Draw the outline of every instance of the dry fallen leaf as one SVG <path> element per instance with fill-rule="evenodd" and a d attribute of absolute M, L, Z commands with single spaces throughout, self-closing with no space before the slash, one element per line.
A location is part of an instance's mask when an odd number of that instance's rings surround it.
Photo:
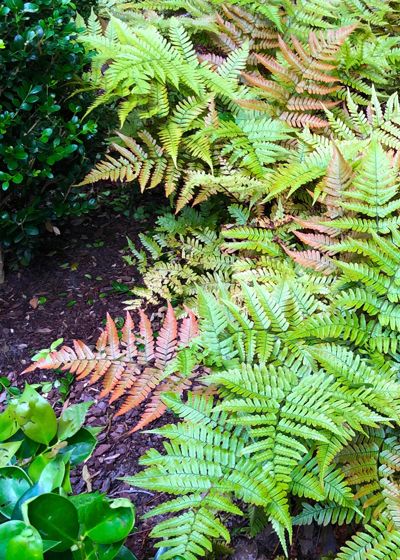
<path fill-rule="evenodd" d="M 82 469 L 82 477 L 86 484 L 87 490 L 89 493 L 92 492 L 92 478 L 89 472 L 87 465 L 84 465 Z"/>
<path fill-rule="evenodd" d="M 38 298 L 39 297 L 35 296 L 30 299 L 29 303 L 32 308 L 35 309 L 37 308 L 39 304 Z"/>

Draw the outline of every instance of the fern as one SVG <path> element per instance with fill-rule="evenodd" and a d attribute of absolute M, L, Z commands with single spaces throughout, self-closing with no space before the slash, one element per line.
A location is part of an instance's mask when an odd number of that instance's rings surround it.
<path fill-rule="evenodd" d="M 208 385 L 218 388 L 219 400 L 213 404 L 207 397 L 190 396 L 185 404 L 175 395 L 166 395 L 163 400 L 186 422 L 173 426 L 167 426 L 156 431 L 167 438 L 164 455 L 152 450 L 141 461 L 148 468 L 128 480 L 133 485 L 183 496 L 161 505 L 154 513 L 173 513 L 183 510 L 187 513 L 155 528 L 153 536 L 164 539 L 159 546 L 170 545 L 174 554 L 187 554 L 196 532 L 185 520 L 196 518 L 202 508 L 207 508 L 208 493 L 221 493 L 225 499 L 239 499 L 245 504 L 262 508 L 285 546 L 284 528 L 291 534 L 292 523 L 288 505 L 290 496 L 316 501 L 315 506 L 303 505 L 303 512 L 294 517 L 294 523 L 309 523 L 315 520 L 323 524 L 373 518 L 381 510 L 397 513 L 395 505 L 398 494 L 396 474 L 400 468 L 398 439 L 390 434 L 392 423 L 400 424 L 400 391 L 395 364 L 388 360 L 386 367 L 375 361 L 371 330 L 375 327 L 356 315 L 344 316 L 326 301 L 323 291 L 312 294 L 307 289 L 315 273 L 307 273 L 304 288 L 297 281 L 305 272 L 300 270 L 290 279 L 290 267 L 285 275 L 263 285 L 244 286 L 230 297 L 225 290 L 217 297 L 204 291 L 199 294 L 200 336 L 204 364 L 214 370 L 203 378 Z M 259 485 L 258 468 L 262 469 L 265 487 L 257 487 L 255 494 L 248 485 L 250 475 L 253 485 Z M 220 520 L 222 508 L 214 503 L 207 518 Z M 212 536 L 203 526 L 200 530 L 204 551 Z M 389 355 L 392 350 L 381 347 L 379 352 Z M 267 488 L 274 488 L 274 499 Z"/>
<path fill-rule="evenodd" d="M 163 559 L 179 557 L 191 560 L 210 554 L 216 540 L 230 541 L 225 519 L 230 515 L 249 515 L 252 533 L 271 522 L 286 553 L 294 524 L 360 524 L 359 531 L 339 552 L 338 560 L 396 558 L 400 547 L 399 348 L 400 314 L 399 197 L 400 105 L 395 91 L 399 73 L 398 1 L 370 0 L 234 0 L 227 4 L 219 0 L 145 0 L 133 3 L 104 0 L 100 11 L 109 24 L 101 26 L 92 15 L 81 40 L 95 53 L 91 71 L 92 88 L 101 92 L 94 104 L 117 103 L 123 128 L 106 159 L 95 167 L 82 184 L 103 179 L 138 183 L 142 191 L 162 184 L 180 216 L 161 216 L 151 234 L 141 234 L 125 259 L 143 274 L 143 285 L 134 288 L 134 295 L 156 304 L 162 299 L 190 302 L 199 314 L 199 337 L 195 319 L 177 341 L 177 320 L 170 307 L 157 340 L 142 311 L 138 337 L 127 327 L 121 341 L 114 337 L 111 322 L 100 344 L 99 365 L 91 368 L 87 347 L 77 346 L 62 356 L 81 372 L 104 378 L 105 389 L 118 398 L 128 391 L 130 408 L 155 392 L 137 429 L 170 407 L 182 421 L 156 430 L 164 439 L 164 451 L 151 450 L 140 460 L 145 470 L 128 479 L 133 485 L 173 495 L 147 515 L 168 515 L 152 530 Z M 225 196 L 235 203 L 226 212 Z M 128 346 L 138 353 L 126 358 Z M 194 383 L 197 393 L 185 393 Z"/>
<path fill-rule="evenodd" d="M 160 396 L 164 391 L 173 390 L 178 394 L 195 384 L 197 375 L 195 364 L 190 360 L 185 359 L 185 348 L 191 339 L 197 335 L 197 320 L 189 309 L 188 316 L 181 320 L 179 325 L 172 308 L 169 304 L 167 312 L 156 339 L 149 318 L 140 310 L 139 332 L 135 332 L 134 324 L 129 313 L 121 330 L 121 339 L 119 339 L 117 328 L 111 317 L 107 315 L 106 327 L 101 334 L 93 351 L 83 342 L 75 339 L 73 348 L 65 346 L 34 363 L 24 371 L 29 372 L 38 369 L 60 369 L 73 373 L 79 381 L 90 376 L 90 385 L 102 380 L 103 387 L 98 398 L 109 396 L 110 403 L 122 399 L 117 415 L 125 414 L 150 398 L 140 419 L 131 432 L 139 430 L 161 416 L 167 410 Z"/>
<path fill-rule="evenodd" d="M 204 554 L 204 550 L 211 549 L 210 537 L 222 537 L 229 541 L 229 533 L 216 515 L 226 511 L 237 514 L 242 513 L 231 501 L 231 497 L 235 497 L 247 503 L 266 507 L 277 523 L 290 528 L 290 520 L 285 496 L 258 464 L 250 459 L 243 457 L 241 452 L 245 442 L 237 429 L 224 423 L 224 414 L 213 412 L 205 402 L 206 397 L 191 396 L 188 407 L 169 397 L 165 400 L 175 412 L 186 419 L 185 423 L 167 426 L 155 432 L 169 438 L 171 443 L 164 443 L 166 453 L 164 455 L 152 449 L 140 461 L 148 467 L 145 471 L 125 480 L 132 485 L 185 496 L 164 504 L 160 509 L 152 512 L 155 516 L 158 511 L 169 512 L 184 509 L 189 511 L 171 520 L 157 525 L 153 531 L 153 536 L 165 539 L 155 546 L 170 546 L 170 550 L 161 557 L 172 558 L 178 554 L 186 558 L 196 558 Z M 201 410 L 205 417 L 202 424 L 188 420 L 188 415 L 193 416 L 193 411 Z M 221 423 L 223 427 L 218 431 L 214 431 L 209 425 Z M 197 519 L 201 519 L 200 523 L 192 524 Z"/>
<path fill-rule="evenodd" d="M 244 45 L 229 56 L 214 73 L 208 64 L 199 61 L 190 38 L 184 28 L 178 25 L 170 26 L 167 40 L 154 26 L 138 27 L 134 28 L 117 18 L 111 17 L 104 36 L 99 36 L 97 26 L 95 34 L 89 32 L 93 25 L 80 38 L 89 50 L 95 50 L 97 55 L 93 58 L 92 75 L 93 87 L 105 91 L 96 100 L 91 108 L 115 100 L 120 102 L 119 111 L 121 126 L 133 115 L 145 122 L 158 117 L 160 123 L 155 134 L 147 130 L 137 132 L 138 140 L 123 134 L 118 135 L 125 145 L 113 144 L 111 148 L 120 155 L 119 159 L 108 156 L 107 161 L 99 163 L 81 184 L 107 179 L 125 181 L 131 181 L 138 178 L 142 190 L 154 187 L 165 181 L 167 195 L 174 191 L 185 167 L 185 149 L 204 166 L 212 168 L 211 142 L 207 134 L 207 117 L 211 112 L 215 98 L 226 104 L 242 96 L 237 78 L 247 59 L 248 47 Z M 112 41 L 109 36 L 116 37 Z"/>
<path fill-rule="evenodd" d="M 190 305 L 194 303 L 197 285 L 213 285 L 217 286 L 219 282 L 229 281 L 234 258 L 220 250 L 224 241 L 218 232 L 217 221 L 218 217 L 215 213 L 209 218 L 207 205 L 200 212 L 186 207 L 179 216 L 167 213 L 158 218 L 154 229 L 148 236 L 139 235 L 143 249 L 137 248 L 131 241 L 129 251 L 133 257 L 129 254 L 125 256 L 125 260 L 132 266 L 136 265 L 141 273 L 143 286 L 135 286 L 131 292 L 138 299 L 131 299 L 126 302 L 131 309 L 138 307 L 145 300 L 151 303 L 158 304 L 165 300 L 184 301 Z"/>

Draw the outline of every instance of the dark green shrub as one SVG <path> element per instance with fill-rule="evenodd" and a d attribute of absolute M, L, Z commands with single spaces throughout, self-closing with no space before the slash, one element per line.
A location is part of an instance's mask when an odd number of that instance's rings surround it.
<path fill-rule="evenodd" d="M 74 40 L 77 31 L 75 23 L 76 7 L 70 0 L 37 0 L 33 3 L 20 0 L 6 0 L 0 9 L 0 36 L 4 44 L 0 52 L 0 241 L 6 248 L 17 244 L 22 261 L 29 261 L 32 244 L 46 227 L 51 232 L 55 220 L 70 214 L 79 214 L 90 209 L 96 202 L 80 189 L 71 189 L 71 185 L 81 178 L 102 150 L 102 140 L 106 130 L 103 123 L 100 127 L 94 118 L 84 119 L 84 114 L 91 101 L 91 95 L 86 92 L 70 97 L 75 89 L 80 87 L 81 77 L 88 59 L 81 45 Z"/>

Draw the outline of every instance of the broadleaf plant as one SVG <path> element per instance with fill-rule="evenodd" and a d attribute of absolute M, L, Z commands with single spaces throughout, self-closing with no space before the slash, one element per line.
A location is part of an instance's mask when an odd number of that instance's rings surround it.
<path fill-rule="evenodd" d="M 22 394 L 10 401 L 0 416 L 0 557 L 5 559 L 50 560 L 60 555 L 76 560 L 98 558 L 135 560 L 134 556 L 123 544 L 135 525 L 135 509 L 128 499 L 111 500 L 97 492 L 71 496 L 70 470 L 90 457 L 96 446 L 96 428 L 84 427 L 85 416 L 93 402 L 84 402 L 65 407 L 57 418 L 50 403 L 28 384 Z M 82 454 L 82 443 L 86 444 Z"/>

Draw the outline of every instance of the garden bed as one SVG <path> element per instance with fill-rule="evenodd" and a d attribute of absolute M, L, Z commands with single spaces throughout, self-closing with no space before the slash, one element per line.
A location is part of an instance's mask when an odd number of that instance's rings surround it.
<path fill-rule="evenodd" d="M 95 343 L 107 311 L 115 318 L 124 316 L 124 301 L 129 296 L 121 290 L 141 281 L 133 268 L 125 264 L 122 258 L 127 236 L 133 239 L 148 225 L 102 210 L 88 218 L 76 220 L 57 238 L 51 238 L 33 264 L 28 268 L 8 273 L 5 284 L 0 287 L 0 375 L 7 376 L 14 385 L 22 386 L 25 380 L 34 383 L 54 383 L 60 380 L 59 374 L 51 371 L 37 372 L 22 378 L 21 373 L 38 350 L 48 347 L 52 340 L 62 337 L 68 346 L 74 337 L 91 343 Z M 148 536 L 157 519 L 140 520 L 140 516 L 162 501 L 165 496 L 130 487 L 118 478 L 136 473 L 140 468 L 137 460 L 151 447 L 161 448 L 160 436 L 140 432 L 127 436 L 128 429 L 137 422 L 142 412 L 140 408 L 114 420 L 115 407 L 105 400 L 95 401 L 88 414 L 88 425 L 105 426 L 98 438 L 99 444 L 84 468 L 78 467 L 73 477 L 75 492 L 84 492 L 93 489 L 106 493 L 111 497 L 129 497 L 137 508 L 137 530 L 127 543 L 140 560 L 148 560 L 154 556 L 153 542 Z M 310 527 L 296 532 L 291 558 L 314 559 L 337 547 L 336 541 L 342 541 L 343 531 L 334 534 L 332 530 Z M 239 533 L 234 539 L 235 560 L 263 560 L 276 558 L 280 548 L 276 536 L 267 529 L 252 541 L 242 538 Z M 70 387 L 68 399 L 71 404 L 97 397 L 98 387 L 88 387 L 88 382 L 77 382 Z M 58 388 L 51 388 L 48 395 L 51 402 L 61 408 Z M 168 414 L 151 427 L 174 421 L 173 414 Z"/>

